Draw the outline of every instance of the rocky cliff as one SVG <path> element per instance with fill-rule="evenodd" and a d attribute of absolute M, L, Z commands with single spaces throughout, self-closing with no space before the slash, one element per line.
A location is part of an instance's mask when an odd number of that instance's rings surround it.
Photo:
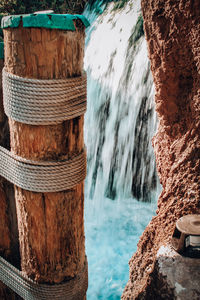
<path fill-rule="evenodd" d="M 158 131 L 153 140 L 153 144 L 155 152 L 159 177 L 163 187 L 158 203 L 157 215 L 152 220 L 144 232 L 139 242 L 137 251 L 130 261 L 130 277 L 121 299 L 176 299 L 174 292 L 166 287 L 163 295 L 158 292 L 162 285 L 162 278 L 159 285 L 155 286 L 156 267 L 156 255 L 160 247 L 170 241 L 174 228 L 176 220 L 182 216 L 191 213 L 200 213 L 200 140 L 199 136 L 200 128 L 200 46 L 199 38 L 200 34 L 200 25 L 199 21 L 200 11 L 199 0 L 142 0 L 142 5 L 145 35 L 147 40 L 152 72 L 156 90 L 155 100 L 159 123 Z"/>

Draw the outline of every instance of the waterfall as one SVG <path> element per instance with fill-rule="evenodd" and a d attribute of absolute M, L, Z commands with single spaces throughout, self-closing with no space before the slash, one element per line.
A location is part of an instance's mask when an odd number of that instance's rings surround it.
<path fill-rule="evenodd" d="M 122 10 L 113 10 L 114 5 L 112 2 L 101 15 L 97 16 L 94 11 L 86 14 L 92 23 L 88 33 L 85 54 L 85 67 L 88 77 L 88 106 L 85 121 L 85 139 L 87 147 L 88 163 L 88 172 L 86 188 L 86 193 L 89 198 L 94 198 L 101 195 L 112 199 L 132 197 L 142 201 L 150 201 L 156 197 L 159 184 L 157 179 L 154 155 L 151 140 L 157 126 L 157 121 L 154 106 L 154 89 L 143 31 L 143 24 L 140 7 L 140 1 L 129 1 Z"/>
<path fill-rule="evenodd" d="M 88 300 L 108 299 L 112 300 L 119 299 L 128 280 L 129 273 L 128 262 L 136 248 L 139 237 L 155 212 L 156 204 L 160 187 L 156 173 L 155 160 L 151 140 L 157 128 L 157 120 L 154 105 L 154 89 L 147 52 L 143 29 L 143 22 L 139 0 L 111 2 L 107 5 L 105 0 L 94 2 L 92 9 L 87 7 L 84 13 L 89 20 L 91 24 L 86 33 L 86 42 L 84 66 L 88 76 L 88 97 L 87 112 L 85 116 L 85 140 L 87 148 L 88 167 L 85 188 L 85 214 L 86 248 L 89 266 L 89 286 L 87 296 Z M 124 7 L 120 9 L 115 9 L 117 3 Z"/>

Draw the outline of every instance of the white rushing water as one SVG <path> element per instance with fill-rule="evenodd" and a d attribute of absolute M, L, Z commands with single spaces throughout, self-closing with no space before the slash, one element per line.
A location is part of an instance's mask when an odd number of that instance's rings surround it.
<path fill-rule="evenodd" d="M 85 140 L 87 148 L 88 164 L 88 169 L 85 187 L 85 210 L 86 248 L 89 264 L 89 279 L 88 300 L 103 299 L 119 299 L 128 278 L 128 261 L 136 250 L 136 247 L 139 237 L 155 211 L 156 203 L 160 189 L 156 173 L 155 162 L 151 141 L 157 126 L 157 121 L 154 106 L 154 90 L 149 61 L 147 55 L 147 48 L 142 29 L 142 20 L 139 0 L 130 0 L 122 9 L 114 10 L 114 3 L 109 3 L 108 7 L 99 4 L 103 1 L 97 1 L 92 10 L 86 9 L 85 14 L 91 23 L 86 36 L 85 63 L 88 79 L 88 106 L 85 118 Z M 102 10 L 102 14 L 95 13 Z"/>

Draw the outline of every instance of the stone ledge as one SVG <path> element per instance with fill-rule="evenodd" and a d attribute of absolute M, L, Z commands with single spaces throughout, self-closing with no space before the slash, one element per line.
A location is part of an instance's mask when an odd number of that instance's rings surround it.
<path fill-rule="evenodd" d="M 162 280 L 162 286 L 165 285 L 170 292 L 170 294 L 173 294 L 173 299 L 182 300 L 190 299 L 193 300 L 200 300 L 200 259 L 196 259 L 192 258 L 184 257 L 179 254 L 175 251 L 173 249 L 169 244 L 165 246 L 161 246 L 158 251 L 156 257 L 156 265 L 157 281 Z M 160 299 L 168 299 L 162 296 L 162 288 L 160 291 Z M 160 286 L 159 281 L 156 285 L 157 287 Z M 158 295 L 159 295 L 159 291 L 156 291 Z"/>

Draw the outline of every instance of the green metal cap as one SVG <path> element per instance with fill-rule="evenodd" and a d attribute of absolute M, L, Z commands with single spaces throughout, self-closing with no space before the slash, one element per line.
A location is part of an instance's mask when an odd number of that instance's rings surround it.
<path fill-rule="evenodd" d="M 2 28 L 16 28 L 19 26 L 21 19 L 23 27 L 32 27 L 56 29 L 75 31 L 74 20 L 81 20 L 85 27 L 87 27 L 90 25 L 88 21 L 85 16 L 81 15 L 60 14 L 46 13 L 36 13 L 24 15 L 18 15 L 6 16 L 2 18 L 1 25 Z"/>
<path fill-rule="evenodd" d="M 0 42 L 0 59 L 3 59 L 4 57 L 4 43 L 2 42 Z"/>

